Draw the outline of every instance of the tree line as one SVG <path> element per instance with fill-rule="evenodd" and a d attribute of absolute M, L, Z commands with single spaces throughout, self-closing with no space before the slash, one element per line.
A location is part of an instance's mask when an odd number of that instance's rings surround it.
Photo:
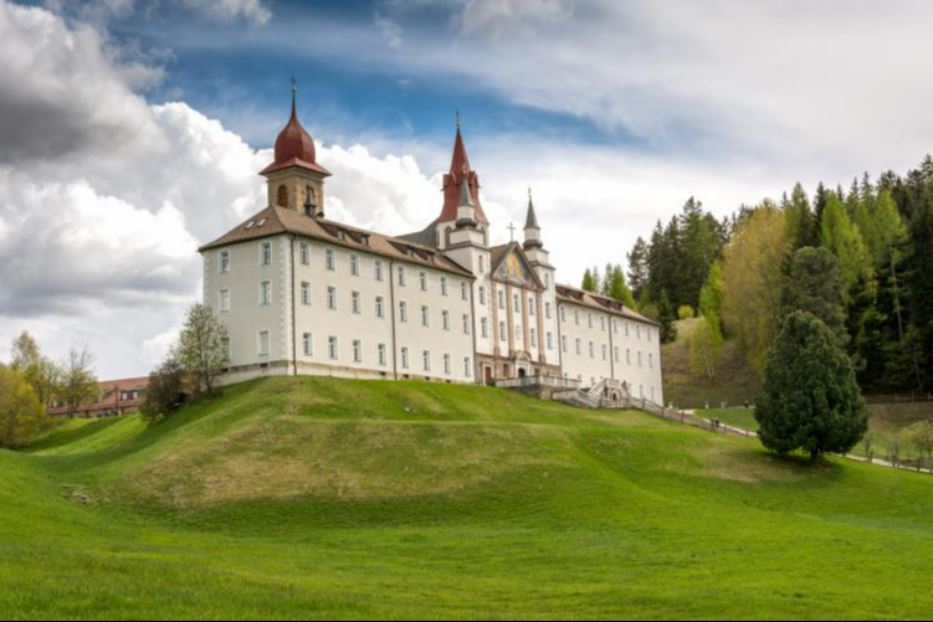
<path fill-rule="evenodd" d="M 725 338 L 737 339 L 749 367 L 762 376 L 770 348 L 785 318 L 796 309 L 810 312 L 826 324 L 851 360 L 860 387 L 871 392 L 933 390 L 933 327 L 933 158 L 927 156 L 920 165 L 901 176 L 890 170 L 873 179 L 866 173 L 846 189 L 818 184 L 811 197 L 799 183 L 778 200 L 766 199 L 754 206 L 742 206 L 732 215 L 719 220 L 692 196 L 666 225 L 659 220 L 649 239 L 639 237 L 626 257 L 628 264 L 627 276 L 618 265 L 609 264 L 601 277 L 595 267 L 584 274 L 583 289 L 603 292 L 660 322 L 663 342 L 676 338 L 675 319 L 697 315 L 700 319 L 689 339 L 690 362 L 695 372 L 714 377 Z"/>
<path fill-rule="evenodd" d="M 74 417 L 82 406 L 99 398 L 98 380 L 93 370 L 94 359 L 88 350 L 72 350 L 62 362 L 56 362 L 42 354 L 36 341 L 26 330 L 13 340 L 10 364 L 0 363 L 0 447 L 15 449 L 23 447 L 52 426 L 49 410 L 56 405 L 62 405 L 64 417 Z M 214 395 L 218 376 L 227 364 L 227 331 L 206 305 L 196 304 L 189 309 L 180 336 L 158 368 L 151 373 L 141 408 L 142 417 L 151 422 L 173 414 L 188 396 Z"/>

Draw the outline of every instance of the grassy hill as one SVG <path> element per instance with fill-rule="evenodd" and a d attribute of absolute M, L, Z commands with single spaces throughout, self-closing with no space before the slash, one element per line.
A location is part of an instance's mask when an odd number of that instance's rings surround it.
<path fill-rule="evenodd" d="M 501 618 L 715 618 L 915 618 L 933 615 L 933 595 L 928 588 L 933 561 L 933 478 L 835 459 L 819 469 L 771 457 L 752 440 L 716 435 L 639 414 L 579 410 L 494 389 L 408 382 L 363 382 L 315 378 L 282 378 L 238 384 L 216 401 L 189 406 L 171 420 L 147 429 L 137 417 L 67 423 L 24 453 L 0 452 L 0 615 L 16 618 L 82 617 Z"/>
<path fill-rule="evenodd" d="M 689 338 L 700 319 L 679 320 L 676 324 L 678 333 L 675 341 L 662 345 L 661 354 L 665 401 L 674 403 L 678 407 L 699 408 L 707 404 L 711 407 L 719 407 L 724 400 L 728 407 L 754 402 L 760 386 L 760 381 L 746 363 L 746 359 L 735 339 L 725 340 L 719 366 L 713 379 L 692 370 L 689 363 Z"/>

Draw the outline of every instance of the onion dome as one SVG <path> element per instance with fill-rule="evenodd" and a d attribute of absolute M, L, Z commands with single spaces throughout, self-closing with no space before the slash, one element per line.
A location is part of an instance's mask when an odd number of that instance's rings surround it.
<path fill-rule="evenodd" d="M 316 157 L 314 141 L 297 118 L 296 109 L 296 89 L 293 82 L 292 91 L 292 102 L 290 119 L 275 141 L 274 152 L 275 161 L 264 169 L 260 174 L 265 174 L 292 166 L 296 166 L 314 171 L 326 176 L 331 173 L 316 163 Z"/>

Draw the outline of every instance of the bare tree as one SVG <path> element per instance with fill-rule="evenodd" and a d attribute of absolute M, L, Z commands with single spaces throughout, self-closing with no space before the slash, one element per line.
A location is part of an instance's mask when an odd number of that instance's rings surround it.
<path fill-rule="evenodd" d="M 197 376 L 199 388 L 202 384 L 208 395 L 212 394 L 217 376 L 227 364 L 227 329 L 217 318 L 210 307 L 202 304 L 196 304 L 189 309 L 179 340 L 179 356 L 183 367 Z"/>
<path fill-rule="evenodd" d="M 922 421 L 910 427 L 911 439 L 918 451 L 920 467 L 924 462 L 928 463 L 933 455 L 933 423 L 926 421 Z"/>
<path fill-rule="evenodd" d="M 86 348 L 80 351 L 72 349 L 63 365 L 62 378 L 59 394 L 66 406 L 68 415 L 73 417 L 81 404 L 89 401 L 95 397 L 98 390 L 96 377 L 92 370 L 93 362 L 93 357 Z"/>
<path fill-rule="evenodd" d="M 896 434 L 888 441 L 887 452 L 887 458 L 894 468 L 898 468 L 900 456 L 901 445 L 900 434 Z"/>
<path fill-rule="evenodd" d="M 873 458 L 874 434 L 870 431 L 866 432 L 862 439 L 862 447 L 868 462 L 872 462 Z"/>

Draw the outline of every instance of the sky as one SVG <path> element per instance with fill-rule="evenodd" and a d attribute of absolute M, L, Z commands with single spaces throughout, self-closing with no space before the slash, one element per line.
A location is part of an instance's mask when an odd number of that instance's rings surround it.
<path fill-rule="evenodd" d="M 393 235 L 421 229 L 441 211 L 440 176 L 448 167 L 458 109 L 471 165 L 478 171 L 494 243 L 509 240 L 509 223 L 522 224 L 530 186 L 543 237 L 561 281 L 576 285 L 587 265 L 623 262 L 637 236 L 648 237 L 657 220 L 667 221 L 693 195 L 719 217 L 788 190 L 799 180 L 810 193 L 819 181 L 846 186 L 863 172 L 906 171 L 933 148 L 933 4 L 924 0 L 730 0 L 375 0 L 371 2 L 256 0 L 133 0 L 0 2 L 0 361 L 8 359 L 10 342 L 24 328 L 35 336 L 45 354 L 61 360 L 71 348 L 91 350 L 101 379 L 142 375 L 157 365 L 176 336 L 187 308 L 201 297 L 201 262 L 196 249 L 265 206 L 263 179 L 256 174 L 271 161 L 271 146 L 288 116 L 291 77 L 297 79 L 299 117 L 317 142 L 318 160 L 334 174 L 327 181 L 328 217 Z"/>

